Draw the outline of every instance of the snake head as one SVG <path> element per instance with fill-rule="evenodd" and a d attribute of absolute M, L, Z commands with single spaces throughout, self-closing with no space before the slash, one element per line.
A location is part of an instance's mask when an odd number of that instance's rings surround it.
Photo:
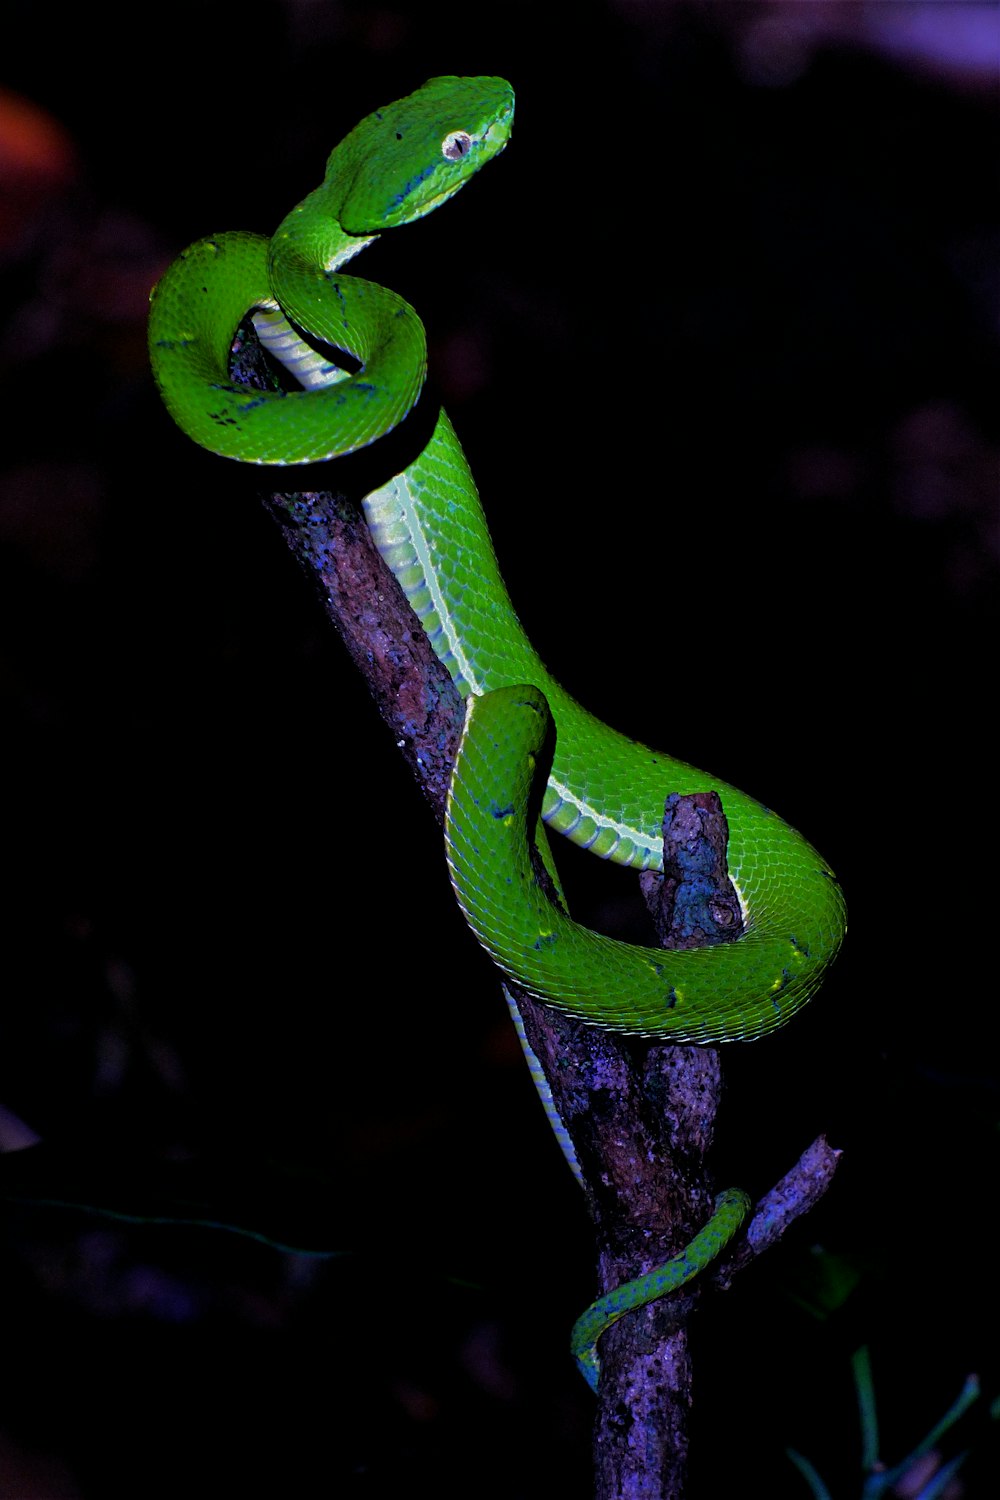
<path fill-rule="evenodd" d="M 503 149 L 510 135 L 514 110 L 514 92 L 505 80 L 492 77 L 444 77 L 432 78 L 414 93 L 367 116 L 333 152 L 327 162 L 326 183 L 344 185 L 338 221 L 350 235 L 370 234 L 421 218 L 455 194 L 483 165 Z"/>

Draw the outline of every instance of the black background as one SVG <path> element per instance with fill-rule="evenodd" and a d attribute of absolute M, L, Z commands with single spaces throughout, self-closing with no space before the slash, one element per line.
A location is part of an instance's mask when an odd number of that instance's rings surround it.
<path fill-rule="evenodd" d="M 858 1442 L 848 1355 L 870 1343 L 890 1462 L 920 1438 L 973 1369 L 997 1392 L 995 1255 L 982 1208 L 996 1174 L 991 747 L 983 732 L 996 681 L 996 93 L 988 77 L 887 55 L 853 31 L 803 32 L 801 6 L 380 7 L 273 4 L 130 10 L 103 40 L 86 11 L 12 6 L 2 82 L 59 120 L 72 155 L 44 190 L 10 174 L 3 256 L 0 656 L 6 766 L 0 1100 L 47 1138 L 213 1149 L 320 1165 L 338 1179 L 333 1233 L 352 1257 L 310 1262 L 226 1235 L 12 1207 L 1 1235 L 4 1437 L 23 1462 L 47 1454 L 45 1478 L 6 1480 L 10 1495 L 384 1494 L 423 1480 L 439 1494 L 587 1493 L 589 1397 L 564 1352 L 568 1328 L 593 1291 L 587 1220 L 529 1087 L 494 979 L 451 901 L 437 830 L 245 473 L 192 447 L 170 424 L 149 379 L 143 344 L 147 289 L 186 242 L 221 227 L 267 230 L 319 180 L 328 150 L 360 117 L 439 72 L 502 74 L 518 91 L 513 143 L 447 210 L 381 241 L 353 269 L 407 296 L 428 325 L 432 365 L 477 476 L 507 580 L 531 636 L 569 688 L 606 720 L 749 789 L 806 833 L 839 872 L 851 907 L 849 944 L 817 1002 L 777 1038 L 726 1052 L 728 1090 L 714 1163 L 719 1180 L 763 1193 L 820 1130 L 846 1153 L 827 1201 L 726 1299 L 707 1299 L 695 1326 L 698 1404 L 691 1494 L 730 1494 L 752 1474 L 768 1495 L 804 1493 L 782 1449 L 801 1448 L 842 1494 L 855 1494 Z M 795 1303 L 820 1245 L 863 1272 L 849 1305 L 823 1323 Z M 614 918 L 627 879 L 602 867 L 579 901 Z M 965 1493 L 991 1492 L 984 1438 Z"/>

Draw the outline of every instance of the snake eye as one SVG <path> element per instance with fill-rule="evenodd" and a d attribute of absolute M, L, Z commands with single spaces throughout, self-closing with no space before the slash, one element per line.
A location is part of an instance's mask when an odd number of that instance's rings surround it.
<path fill-rule="evenodd" d="M 444 156 L 451 161 L 457 161 L 467 155 L 472 145 L 472 138 L 468 133 L 460 130 L 451 132 L 443 139 L 441 148 Z"/>

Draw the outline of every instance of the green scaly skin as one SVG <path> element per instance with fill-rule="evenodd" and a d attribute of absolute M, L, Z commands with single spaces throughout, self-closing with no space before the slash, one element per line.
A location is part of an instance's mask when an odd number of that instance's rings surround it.
<path fill-rule="evenodd" d="M 598 1389 L 600 1367 L 596 1349 L 598 1339 L 608 1327 L 627 1313 L 675 1291 L 700 1273 L 726 1246 L 742 1225 L 750 1211 L 750 1198 L 740 1189 L 729 1189 L 716 1196 L 714 1214 L 680 1254 L 647 1274 L 623 1284 L 593 1302 L 575 1323 L 571 1337 L 571 1350 L 584 1377 L 593 1391 Z"/>
<path fill-rule="evenodd" d="M 471 473 L 450 423 L 442 412 L 419 457 L 364 501 L 369 527 L 438 653 L 469 703 L 449 800 L 446 840 L 454 891 L 473 930 L 504 972 L 528 993 L 606 1030 L 698 1043 L 753 1039 L 783 1024 L 815 992 L 844 935 L 845 906 L 834 876 L 815 850 L 775 814 L 731 786 L 618 734 L 579 706 L 549 674 L 523 632 L 503 583 Z M 272 238 L 232 231 L 199 241 L 174 262 L 152 294 L 148 344 L 154 373 L 171 416 L 194 441 L 223 456 L 259 464 L 297 464 L 338 457 L 367 445 L 397 425 L 417 401 L 426 374 L 424 327 L 410 305 L 382 286 L 342 274 L 341 267 L 385 229 L 417 219 L 445 202 L 508 142 L 514 93 L 502 79 L 442 77 L 365 118 L 331 154 L 322 185 L 292 210 Z M 532 872 L 527 814 L 534 771 L 542 761 L 551 712 L 558 730 L 541 809 L 546 824 L 599 855 L 639 869 L 660 867 L 664 797 L 713 787 L 720 793 L 730 829 L 729 869 L 744 911 L 746 934 L 733 944 L 675 953 L 615 943 L 575 924 L 543 895 Z M 305 388 L 288 394 L 251 391 L 230 382 L 229 357 L 235 330 L 250 311 L 262 339 Z M 720 1249 L 717 1220 L 733 1219 L 728 1200 L 681 1258 L 692 1274 Z M 353 376 L 306 345 L 290 324 L 354 357 L 361 367 Z M 637 1282 L 653 1296 L 656 1273 Z"/>

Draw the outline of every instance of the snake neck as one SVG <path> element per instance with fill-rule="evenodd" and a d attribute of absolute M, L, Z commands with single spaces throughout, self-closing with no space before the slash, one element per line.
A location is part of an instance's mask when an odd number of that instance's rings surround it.
<path fill-rule="evenodd" d="M 268 251 L 268 278 L 275 306 L 255 312 L 254 323 L 260 341 L 305 390 L 317 390 L 339 382 L 350 373 L 340 361 L 315 348 L 301 336 L 302 331 L 363 361 L 363 352 L 355 347 L 356 331 L 352 335 L 345 301 L 334 278 L 341 267 L 379 236 L 350 236 L 338 221 L 340 194 L 333 183 L 324 182 L 286 215 L 273 236 Z"/>
<path fill-rule="evenodd" d="M 283 307 L 291 312 L 298 299 L 299 280 L 303 278 L 325 280 L 328 273 L 336 271 L 378 238 L 377 234 L 356 235 L 344 230 L 339 219 L 341 193 L 336 183 L 324 182 L 293 208 L 280 223 L 271 240 L 268 258 L 268 272 L 274 294 Z"/>

